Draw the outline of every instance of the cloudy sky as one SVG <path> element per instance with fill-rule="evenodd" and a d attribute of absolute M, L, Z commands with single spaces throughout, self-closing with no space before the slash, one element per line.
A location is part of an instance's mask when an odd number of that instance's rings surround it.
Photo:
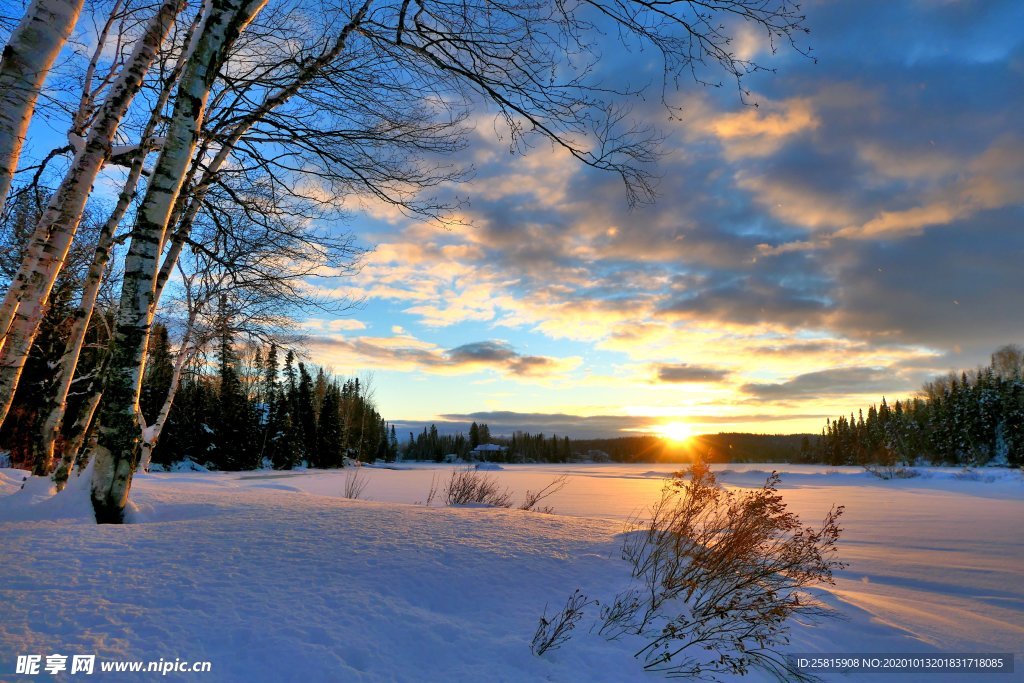
<path fill-rule="evenodd" d="M 655 204 L 629 210 L 619 178 L 588 169 L 545 144 L 524 155 L 511 155 L 485 113 L 462 160 L 476 168 L 473 179 L 450 191 L 468 199 L 461 225 L 447 227 L 413 221 L 381 207 L 369 207 L 348 226 L 376 248 L 357 279 L 336 285 L 365 298 L 363 306 L 346 317 L 309 321 L 313 359 L 343 373 L 372 373 L 376 399 L 385 418 L 410 429 L 431 421 L 449 429 L 484 420 L 498 433 L 518 428 L 583 436 L 655 431 L 665 423 L 687 423 L 693 431 L 819 432 L 825 419 L 878 400 L 910 395 L 931 375 L 983 363 L 998 345 L 1024 341 L 1021 307 L 1024 276 L 1024 2 L 934 0 L 805 2 L 815 63 L 791 52 L 772 58 L 759 35 L 741 30 L 736 49 L 778 69 L 747 81 L 758 107 L 744 106 L 733 89 L 684 84 L 680 119 L 670 121 L 659 105 L 639 110 L 668 135 Z M 646 56 L 618 54 L 610 43 L 604 68 L 630 70 Z"/>

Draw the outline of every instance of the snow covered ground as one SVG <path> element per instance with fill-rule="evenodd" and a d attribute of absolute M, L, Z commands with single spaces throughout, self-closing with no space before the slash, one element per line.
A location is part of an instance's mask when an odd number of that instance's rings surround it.
<path fill-rule="evenodd" d="M 568 644 L 538 659 L 528 645 L 544 606 L 559 607 L 577 587 L 593 598 L 609 597 L 628 583 L 628 567 L 617 555 L 623 520 L 652 502 L 672 465 L 520 465 L 489 472 L 517 495 L 543 486 L 560 473 L 569 474 L 567 487 L 548 500 L 558 515 L 478 508 L 455 509 L 423 506 L 432 478 L 445 479 L 452 467 L 419 465 L 398 469 L 360 468 L 368 483 L 359 501 L 341 498 L 349 471 L 278 473 L 163 473 L 136 477 L 130 525 L 97 527 L 74 496 L 47 498 L 43 490 L 19 491 L 22 472 L 0 469 L 0 680 L 78 680 L 83 674 L 17 678 L 13 673 L 18 654 L 95 654 L 102 660 L 211 661 L 211 673 L 169 674 L 167 680 L 254 681 L 658 681 L 632 657 L 636 642 L 609 642 L 588 632 L 594 607 Z M 900 674 L 884 680 L 913 681 L 1024 680 L 1024 480 L 1017 471 L 984 470 L 979 481 L 958 478 L 958 470 L 929 469 L 918 479 L 881 481 L 857 469 L 783 465 L 783 494 L 806 522 L 817 522 L 833 503 L 846 505 L 840 557 L 851 564 L 822 597 L 842 618 L 793 626 L 792 653 L 1016 652 L 1018 674 Z M 724 484 L 758 486 L 772 465 L 717 466 Z M 98 680 L 152 680 L 154 676 L 96 672 Z M 831 675 L 828 680 L 861 680 L 855 676 Z"/>

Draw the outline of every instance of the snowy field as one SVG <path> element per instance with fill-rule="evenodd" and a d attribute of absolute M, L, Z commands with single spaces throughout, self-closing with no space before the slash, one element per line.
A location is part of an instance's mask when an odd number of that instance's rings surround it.
<path fill-rule="evenodd" d="M 568 644 L 539 658 L 530 654 L 529 643 L 544 605 L 561 606 L 576 587 L 593 597 L 609 597 L 629 583 L 628 566 L 617 556 L 623 521 L 655 499 L 672 465 L 518 465 L 491 472 L 520 499 L 526 489 L 538 489 L 560 474 L 569 474 L 567 487 L 546 501 L 558 515 L 494 509 L 425 507 L 432 478 L 446 479 L 453 466 L 399 465 L 407 469 L 360 468 L 367 484 L 360 501 L 342 498 L 348 472 L 162 473 L 136 477 L 130 525 L 98 528 L 74 495 L 46 499 L 43 491 L 19 490 L 22 472 L 0 469 L 0 680 L 90 680 L 81 674 L 14 676 L 17 654 L 97 654 L 97 660 L 211 661 L 211 673 L 171 674 L 155 679 L 200 681 L 660 681 L 632 658 L 636 642 L 608 642 L 588 630 L 597 612 L 593 607 Z M 858 469 L 783 465 L 783 495 L 806 523 L 817 523 L 833 503 L 846 505 L 839 557 L 850 565 L 821 597 L 840 617 L 813 624 L 794 623 L 790 653 L 1017 653 L 1017 674 L 896 674 L 870 680 L 907 681 L 1024 680 L 1024 480 L 1018 471 L 984 470 L 978 480 L 959 478 L 956 469 L 925 469 L 921 478 L 883 482 Z M 772 465 L 718 465 L 720 480 L 731 486 L 759 486 Z M 97 680 L 154 680 L 150 675 L 96 672 Z M 825 680 L 850 681 L 862 678 L 834 674 Z"/>

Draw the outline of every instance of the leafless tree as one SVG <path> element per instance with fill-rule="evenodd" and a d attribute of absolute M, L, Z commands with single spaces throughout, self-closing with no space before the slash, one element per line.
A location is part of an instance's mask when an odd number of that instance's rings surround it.
<path fill-rule="evenodd" d="M 125 156 L 130 157 L 128 171 L 115 205 L 99 233 L 93 258 L 84 281 L 78 307 L 74 315 L 74 322 L 63 353 L 57 362 L 54 380 L 56 388 L 43 409 L 47 416 L 42 425 L 40 437 L 34 444 L 34 472 L 39 475 L 49 474 L 54 468 L 55 455 L 54 448 L 66 414 L 68 394 L 75 377 L 85 338 L 91 322 L 115 242 L 115 233 L 128 212 L 143 172 L 143 166 L 148 153 L 156 144 L 155 135 L 164 109 L 183 66 L 184 56 L 183 50 L 179 55 L 175 66 L 161 82 L 155 105 L 139 137 L 141 143 Z M 61 455 L 62 461 L 56 483 L 60 488 L 74 460 L 81 435 L 75 433 L 69 440 L 69 448 Z M 83 89 L 82 103 L 92 96 L 87 87 Z M 85 420 L 75 420 L 76 425 L 91 423 L 91 415 Z M 94 399 L 85 403 L 87 409 L 95 410 Z M 85 110 L 84 103 L 78 113 Z"/>
<path fill-rule="evenodd" d="M 97 175 L 113 156 L 115 134 L 135 96 L 140 91 L 145 76 L 184 5 L 184 0 L 164 0 L 150 18 L 123 64 L 100 78 L 97 86 L 92 79 L 104 45 L 98 46 L 90 63 L 82 91 L 82 109 L 69 130 L 69 143 L 75 152 L 69 168 L 36 225 L 20 268 L 10 284 L 0 310 L 0 423 L 7 415 L 26 359 L 36 336 L 53 286 L 63 266 Z M 75 126 L 88 121 L 84 135 L 77 135 Z M 92 106 L 98 93 L 104 94 L 101 104 Z"/>
<path fill-rule="evenodd" d="M 996 375 L 1005 379 L 1020 377 L 1024 368 L 1024 350 L 1018 344 L 1009 344 L 1001 347 L 992 353 L 991 360 L 991 366 Z"/>

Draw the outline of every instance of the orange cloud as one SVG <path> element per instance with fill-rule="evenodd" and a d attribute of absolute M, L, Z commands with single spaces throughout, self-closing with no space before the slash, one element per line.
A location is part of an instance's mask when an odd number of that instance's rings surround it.
<path fill-rule="evenodd" d="M 764 99 L 758 102 L 757 108 L 749 108 L 733 113 L 706 116 L 707 120 L 696 126 L 697 131 L 714 136 L 724 145 L 727 157 L 733 160 L 738 158 L 767 156 L 777 151 L 789 138 L 820 128 L 821 122 L 814 110 L 811 100 L 804 98 L 793 98 L 776 102 Z"/>

